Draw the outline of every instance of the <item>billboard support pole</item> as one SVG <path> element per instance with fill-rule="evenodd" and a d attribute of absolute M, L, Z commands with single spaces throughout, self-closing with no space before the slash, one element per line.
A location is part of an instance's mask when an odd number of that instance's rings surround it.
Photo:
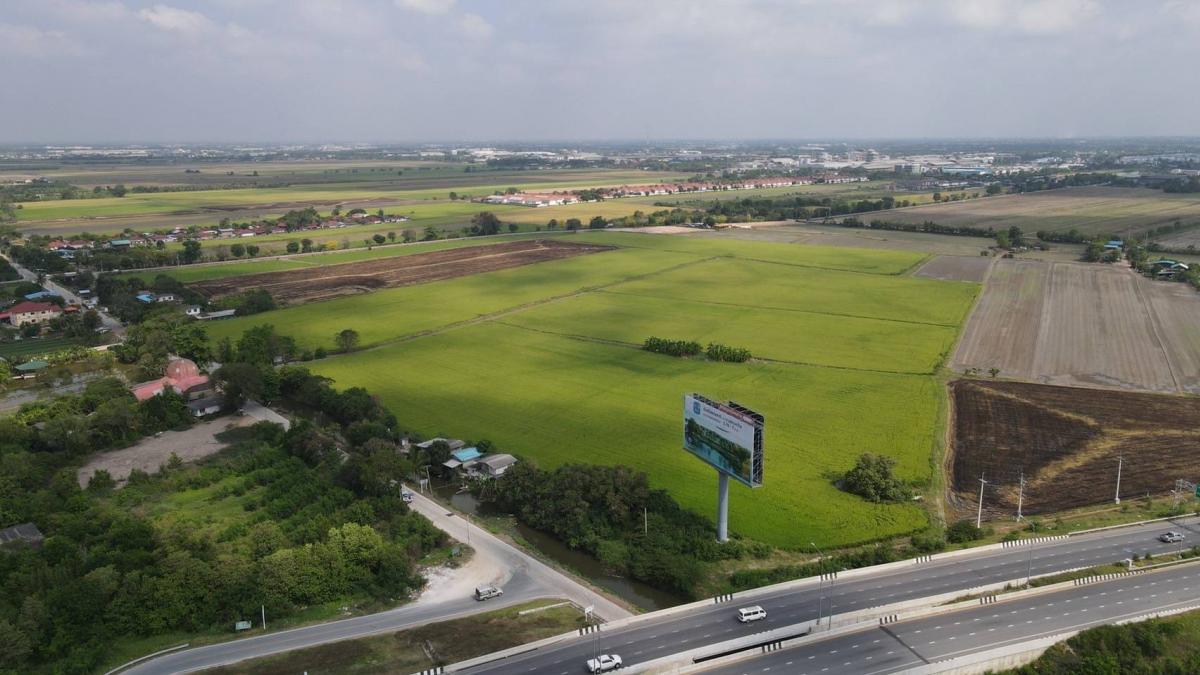
<path fill-rule="evenodd" d="M 717 541 L 723 543 L 728 541 L 728 509 L 729 487 L 729 478 L 727 474 L 718 470 L 718 503 L 717 526 Z"/>

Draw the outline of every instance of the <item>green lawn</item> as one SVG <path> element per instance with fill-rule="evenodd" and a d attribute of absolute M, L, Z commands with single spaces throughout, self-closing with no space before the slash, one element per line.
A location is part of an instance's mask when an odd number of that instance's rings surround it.
<path fill-rule="evenodd" d="M 702 344 L 717 342 L 749 349 L 755 357 L 809 364 L 913 373 L 930 373 L 943 361 L 958 332 L 954 327 L 909 324 L 891 321 L 822 315 L 623 294 L 616 292 L 599 292 L 552 303 L 502 319 L 505 323 L 569 336 L 582 336 L 639 345 L 649 336 L 694 340 Z M 698 275 L 717 263 L 708 263 L 683 270 Z M 872 285 L 862 284 L 864 291 Z"/>
<path fill-rule="evenodd" d="M 446 281 L 384 290 L 212 323 L 208 330 L 212 338 L 234 337 L 250 326 L 271 323 L 282 333 L 294 336 L 302 347 L 332 347 L 334 335 L 347 327 L 357 330 L 365 347 L 402 336 L 410 335 L 561 295 L 575 293 L 585 288 L 610 284 L 695 260 L 694 256 L 670 252 L 650 252 L 631 250 L 616 250 Z"/>
<path fill-rule="evenodd" d="M 631 233 L 592 232 L 572 235 L 573 240 L 617 244 L 618 250 L 498 272 L 332 300 L 209 325 L 212 337 L 235 337 L 248 326 L 271 323 L 306 347 L 332 346 L 334 334 L 347 327 L 358 330 L 365 346 L 385 346 L 312 363 L 314 370 L 344 386 L 364 386 L 381 397 L 404 423 L 420 433 L 491 439 L 509 450 L 551 466 L 570 461 L 625 463 L 648 472 L 654 484 L 670 489 L 685 505 L 707 515 L 713 511 L 714 473 L 680 451 L 680 407 L 682 395 L 693 390 L 760 409 L 768 418 L 766 488 L 738 491 L 733 500 L 733 527 L 737 532 L 782 546 L 836 546 L 908 532 L 925 525 L 924 511 L 913 505 L 873 505 L 835 489 L 833 479 L 865 451 L 896 457 L 900 476 L 926 485 L 930 478 L 930 454 L 936 445 L 941 385 L 931 373 L 942 362 L 979 287 L 900 275 L 925 258 L 921 254 Z M 649 335 L 741 346 L 768 361 L 726 365 L 647 353 L 636 347 Z"/>
<path fill-rule="evenodd" d="M 654 485 L 669 489 L 685 506 L 709 515 L 715 510 L 715 472 L 680 449 L 682 395 L 693 390 L 719 399 L 734 399 L 763 413 L 767 418 L 765 486 L 757 491 L 735 487 L 731 502 L 731 528 L 745 535 L 782 546 L 834 546 L 912 531 L 926 523 L 923 511 L 912 505 L 875 505 L 837 490 L 827 474 L 846 471 L 860 452 L 879 451 L 897 459 L 900 477 L 928 481 L 940 385 L 931 377 L 775 364 L 721 364 L 673 358 L 624 347 L 588 342 L 489 323 L 314 364 L 314 372 L 334 378 L 339 386 L 363 386 L 379 396 L 405 423 L 424 433 L 492 440 L 507 450 L 551 466 L 567 462 L 622 463 L 648 472 Z"/>

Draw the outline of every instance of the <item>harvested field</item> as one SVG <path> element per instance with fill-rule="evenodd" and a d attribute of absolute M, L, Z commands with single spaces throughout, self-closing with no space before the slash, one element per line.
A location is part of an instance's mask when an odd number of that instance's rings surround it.
<path fill-rule="evenodd" d="M 938 255 L 923 265 L 913 274 L 916 276 L 951 281 L 983 282 L 990 266 L 994 259 L 989 256 L 960 256 Z"/>
<path fill-rule="evenodd" d="M 463 248 L 344 264 L 292 270 L 197 282 L 190 286 L 210 298 L 218 298 L 251 289 L 266 289 L 277 301 L 291 304 L 322 300 L 384 288 L 399 287 L 523 266 L 535 263 L 610 250 L 610 246 L 547 240 L 532 240 Z"/>
<path fill-rule="evenodd" d="M 960 380 L 951 384 L 954 407 L 950 501 L 973 515 L 982 474 L 989 482 L 984 498 L 984 508 L 993 517 L 1012 517 L 1016 511 L 1019 477 L 1023 471 L 1026 481 L 1022 511 L 1026 514 L 1044 513 L 1113 501 L 1118 460 L 1122 456 L 1121 494 L 1125 499 L 1170 492 L 1176 479 L 1200 480 L 1200 399 L 1178 396 L 1111 391 L 1012 382 Z"/>
<path fill-rule="evenodd" d="M 920 223 L 931 221 L 939 224 L 1005 229 L 1015 225 L 1030 234 L 1039 231 L 1065 232 L 1074 229 L 1086 234 L 1106 234 L 1136 235 L 1177 220 L 1187 223 L 1200 220 L 1200 194 L 1170 194 L 1146 188 L 1080 187 L 992 197 L 898 209 L 880 213 L 879 219 L 900 223 Z"/>
<path fill-rule="evenodd" d="M 952 363 L 954 368 L 999 368 L 1001 376 L 1069 386 L 1105 387 L 1162 392 L 1200 393 L 1200 295 L 1181 284 L 1145 279 L 1127 267 L 1070 263 L 1048 263 L 1020 260 L 997 260 L 979 303 L 969 321 Z"/>

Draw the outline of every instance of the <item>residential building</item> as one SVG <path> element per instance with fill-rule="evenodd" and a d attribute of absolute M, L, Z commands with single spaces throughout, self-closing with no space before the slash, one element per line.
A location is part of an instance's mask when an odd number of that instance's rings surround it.
<path fill-rule="evenodd" d="M 6 528 L 0 530 L 0 548 L 6 548 L 10 546 L 25 545 L 36 547 L 40 547 L 44 539 L 43 535 L 34 523 L 29 522 L 16 525 Z"/>
<path fill-rule="evenodd" d="M 196 401 L 215 396 L 216 390 L 208 376 L 200 373 L 198 367 L 193 361 L 183 358 L 175 358 L 168 363 L 164 377 L 134 385 L 132 392 L 138 401 L 144 401 L 160 394 L 168 388 L 182 395 L 189 401 Z"/>
<path fill-rule="evenodd" d="M 510 454 L 500 453 L 487 455 L 478 459 L 473 466 L 474 471 L 480 476 L 488 478 L 497 478 L 503 475 L 507 469 L 519 461 Z"/>
<path fill-rule="evenodd" d="M 37 324 L 46 323 L 60 316 L 63 312 L 62 308 L 52 303 L 24 301 L 15 305 L 4 312 L 0 312 L 0 320 L 7 318 L 12 325 L 18 327 L 33 323 Z"/>

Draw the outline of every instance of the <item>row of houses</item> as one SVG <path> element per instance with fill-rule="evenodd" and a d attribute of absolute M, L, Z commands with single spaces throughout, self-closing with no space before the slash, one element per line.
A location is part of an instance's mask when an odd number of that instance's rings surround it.
<path fill-rule="evenodd" d="M 451 457 L 441 465 L 451 474 L 470 479 L 493 479 L 502 476 L 509 467 L 519 462 L 513 455 L 505 453 L 485 453 L 473 446 L 468 447 L 464 441 L 456 439 L 448 439 L 439 437 L 415 444 L 416 448 L 427 450 L 438 442 L 446 443 L 451 452 Z"/>
<path fill-rule="evenodd" d="M 869 180 L 866 176 L 853 176 L 837 174 L 823 174 L 818 176 L 750 178 L 731 181 L 681 182 L 596 188 L 586 192 L 593 192 L 605 198 L 637 197 L 667 195 L 683 193 L 757 189 L 775 187 L 783 187 L 824 183 L 828 184 L 862 182 Z M 534 207 L 547 207 L 578 203 L 585 200 L 580 195 L 585 191 L 556 191 L 552 192 L 522 192 L 492 195 L 472 200 L 480 203 Z"/>
<path fill-rule="evenodd" d="M 186 240 L 201 240 L 240 239 L 292 232 L 315 231 L 361 225 L 408 222 L 409 217 L 389 215 L 380 216 L 359 213 L 354 215 L 323 220 L 291 231 L 281 223 L 266 221 L 239 228 L 223 227 L 202 229 L 194 232 L 182 227 L 177 227 L 167 233 L 144 233 L 111 239 L 106 242 L 96 242 L 85 240 L 53 240 L 47 244 L 47 249 L 71 260 L 77 251 L 90 250 L 98 246 L 116 250 L 172 244 Z"/>

